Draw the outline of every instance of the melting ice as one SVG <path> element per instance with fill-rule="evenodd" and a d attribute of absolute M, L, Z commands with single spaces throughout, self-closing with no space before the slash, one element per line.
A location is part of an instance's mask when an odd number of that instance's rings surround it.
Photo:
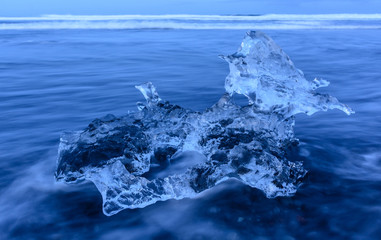
<path fill-rule="evenodd" d="M 289 162 L 285 156 L 286 150 L 297 143 L 293 130 L 295 114 L 300 113 L 312 114 L 316 112 L 337 108 L 350 115 L 354 111 L 331 96 L 314 92 L 316 88 L 328 86 L 328 81 L 321 80 L 307 81 L 301 71 L 295 67 L 291 60 L 273 40 L 261 32 L 253 31 L 247 33 L 237 53 L 221 57 L 229 63 L 230 72 L 225 81 L 226 92 L 216 104 L 202 112 L 195 112 L 162 100 L 151 82 L 136 86 L 146 99 L 146 103 L 137 103 L 139 111 L 119 117 L 110 114 L 100 119 L 96 119 L 83 131 L 66 133 L 62 135 L 59 149 L 56 176 L 57 181 L 72 183 L 90 179 L 103 196 L 103 213 L 109 216 L 127 208 L 141 208 L 159 201 L 193 197 L 201 192 L 229 179 L 234 178 L 254 188 L 262 190 L 267 197 L 289 196 L 295 193 L 306 173 L 301 162 Z M 242 107 L 235 104 L 231 99 L 234 94 L 242 94 L 248 98 L 248 104 Z"/>

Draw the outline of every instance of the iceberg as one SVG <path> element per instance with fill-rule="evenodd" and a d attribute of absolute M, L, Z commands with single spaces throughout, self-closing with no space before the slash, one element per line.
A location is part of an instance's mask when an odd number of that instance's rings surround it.
<path fill-rule="evenodd" d="M 225 81 L 225 92 L 217 103 L 202 112 L 189 110 L 162 100 L 151 82 L 135 86 L 143 95 L 147 102 L 137 102 L 138 111 L 118 117 L 111 114 L 93 121 L 82 131 L 65 133 L 61 135 L 55 176 L 56 180 L 68 183 L 77 183 L 83 181 L 92 181 L 102 195 L 104 215 L 111 216 L 124 209 L 142 208 L 155 202 L 176 199 L 191 198 L 208 189 L 229 179 L 236 179 L 254 188 L 260 189 L 269 198 L 281 196 L 292 196 L 300 185 L 306 173 L 301 162 L 290 161 L 286 157 L 286 151 L 299 143 L 293 132 L 294 114 L 303 113 L 310 115 L 318 111 L 325 111 L 329 109 L 340 109 L 348 115 L 355 112 L 330 95 L 315 93 L 316 88 L 328 86 L 328 82 L 324 80 L 307 81 L 301 71 L 295 67 L 292 61 L 274 41 L 262 32 L 249 31 L 237 52 L 228 56 L 220 56 L 229 63 L 230 72 Z M 244 106 L 236 105 L 232 99 L 235 94 L 241 94 L 247 97 L 249 103 Z"/>

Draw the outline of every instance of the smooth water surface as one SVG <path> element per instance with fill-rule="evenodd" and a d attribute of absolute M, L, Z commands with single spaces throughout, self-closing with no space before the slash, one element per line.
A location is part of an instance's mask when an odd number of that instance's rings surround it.
<path fill-rule="evenodd" d="M 177 29 L 113 30 L 4 30 L 0 31 L 0 232 L 1 239 L 269 239 L 378 239 L 381 235 L 381 63 L 381 30 L 350 29 L 334 30 L 265 30 L 284 50 L 309 79 L 320 77 L 332 82 L 329 87 L 320 91 L 329 93 L 353 108 L 357 113 L 349 117 L 336 110 L 311 116 L 297 115 L 295 132 L 301 143 L 295 152 L 290 153 L 290 159 L 301 160 L 309 172 L 302 186 L 293 198 L 266 199 L 262 192 L 232 181 L 220 185 L 196 199 L 174 200 L 156 203 L 143 209 L 125 210 L 112 217 L 103 216 L 101 197 L 92 183 L 69 186 L 55 183 L 53 177 L 60 134 L 65 131 L 84 129 L 92 119 L 111 113 L 119 116 L 136 109 L 135 102 L 144 100 L 134 86 L 147 81 L 154 83 L 162 98 L 176 104 L 196 110 L 202 110 L 214 104 L 224 92 L 224 80 L 228 72 L 228 65 L 216 56 L 230 54 L 236 51 L 245 32 L 241 30 L 181 30 Z"/>

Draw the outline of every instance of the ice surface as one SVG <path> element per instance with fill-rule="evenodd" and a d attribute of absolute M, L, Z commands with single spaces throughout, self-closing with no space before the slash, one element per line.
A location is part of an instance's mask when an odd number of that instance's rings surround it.
<path fill-rule="evenodd" d="M 305 113 L 310 115 L 318 111 L 337 108 L 349 114 L 354 112 L 347 106 L 338 102 L 338 100 L 332 96 L 319 94 L 314 92 L 316 88 L 328 86 L 329 82 L 322 80 L 315 79 L 311 81 L 306 80 L 302 71 L 296 68 L 290 59 L 278 45 L 270 38 L 262 32 L 251 31 L 246 36 L 237 52 L 229 56 L 223 57 L 229 64 L 230 72 L 226 79 L 225 86 L 226 91 L 231 95 L 236 93 L 245 95 L 249 100 L 249 104 L 254 104 L 258 108 L 262 110 L 273 111 L 290 116 L 300 113 Z"/>
<path fill-rule="evenodd" d="M 118 118 L 110 114 L 100 119 L 96 119 L 83 131 L 62 134 L 59 150 L 56 174 L 56 180 L 71 183 L 88 180 L 94 183 L 102 195 L 104 215 L 113 215 L 126 208 L 141 208 L 159 201 L 192 197 L 224 181 L 233 178 L 254 188 L 262 190 L 267 197 L 289 196 L 295 193 L 306 173 L 301 163 L 288 161 L 286 157 L 286 150 L 297 144 L 293 130 L 295 114 L 300 113 L 312 114 L 318 111 L 336 108 L 349 114 L 353 112 L 350 108 L 338 102 L 337 98 L 313 92 L 316 88 L 329 85 L 327 81 L 319 80 L 307 81 L 301 71 L 297 69 L 286 54 L 264 33 L 251 31 L 244 39 L 238 52 L 223 58 L 229 63 L 230 71 L 225 84 L 226 92 L 216 104 L 201 113 L 186 109 L 161 100 L 153 84 L 149 82 L 135 87 L 145 96 L 146 103 L 138 103 L 138 111 Z M 231 101 L 232 94 L 243 94 L 249 99 L 249 105 L 241 107 Z"/>

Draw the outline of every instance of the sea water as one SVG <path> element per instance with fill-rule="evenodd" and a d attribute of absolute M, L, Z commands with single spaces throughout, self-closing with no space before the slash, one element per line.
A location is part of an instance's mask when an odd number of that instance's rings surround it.
<path fill-rule="evenodd" d="M 295 196 L 269 199 L 260 191 L 234 181 L 223 183 L 194 199 L 172 200 L 157 203 L 142 209 L 125 210 L 111 217 L 102 215 L 102 198 L 92 183 L 68 186 L 54 181 L 54 177 L 59 139 L 62 132 L 69 130 L 81 130 L 94 119 L 110 113 L 118 116 L 136 110 L 136 100 L 144 100 L 133 86 L 150 81 L 160 90 L 160 97 L 178 105 L 200 111 L 217 102 L 224 90 L 224 80 L 229 71 L 227 64 L 216 56 L 234 53 L 246 31 L 259 25 L 245 22 L 247 29 L 230 27 L 201 29 L 197 28 L 184 29 L 174 26 L 170 27 L 114 28 L 101 27 L 97 29 L 60 27 L 31 28 L 25 27 L 9 27 L 10 20 L 1 20 L 0 35 L 0 238 L 21 239 L 195 239 L 264 239 L 268 238 L 289 239 L 319 239 L 326 238 L 349 239 L 377 239 L 381 234 L 381 94 L 380 46 L 381 36 L 377 20 L 340 20 L 341 27 L 332 19 L 322 22 L 331 28 L 306 27 L 297 29 L 293 27 L 259 28 L 274 39 L 292 59 L 295 65 L 303 71 L 307 79 L 320 77 L 331 82 L 330 87 L 318 91 L 329 93 L 353 108 L 357 113 L 348 117 L 344 113 L 334 110 L 309 116 L 296 115 L 295 135 L 300 141 L 299 148 L 288 157 L 303 162 L 308 173 Z M 195 24 L 203 25 L 197 20 L 188 20 Z M 237 26 L 233 19 L 229 26 Z"/>

